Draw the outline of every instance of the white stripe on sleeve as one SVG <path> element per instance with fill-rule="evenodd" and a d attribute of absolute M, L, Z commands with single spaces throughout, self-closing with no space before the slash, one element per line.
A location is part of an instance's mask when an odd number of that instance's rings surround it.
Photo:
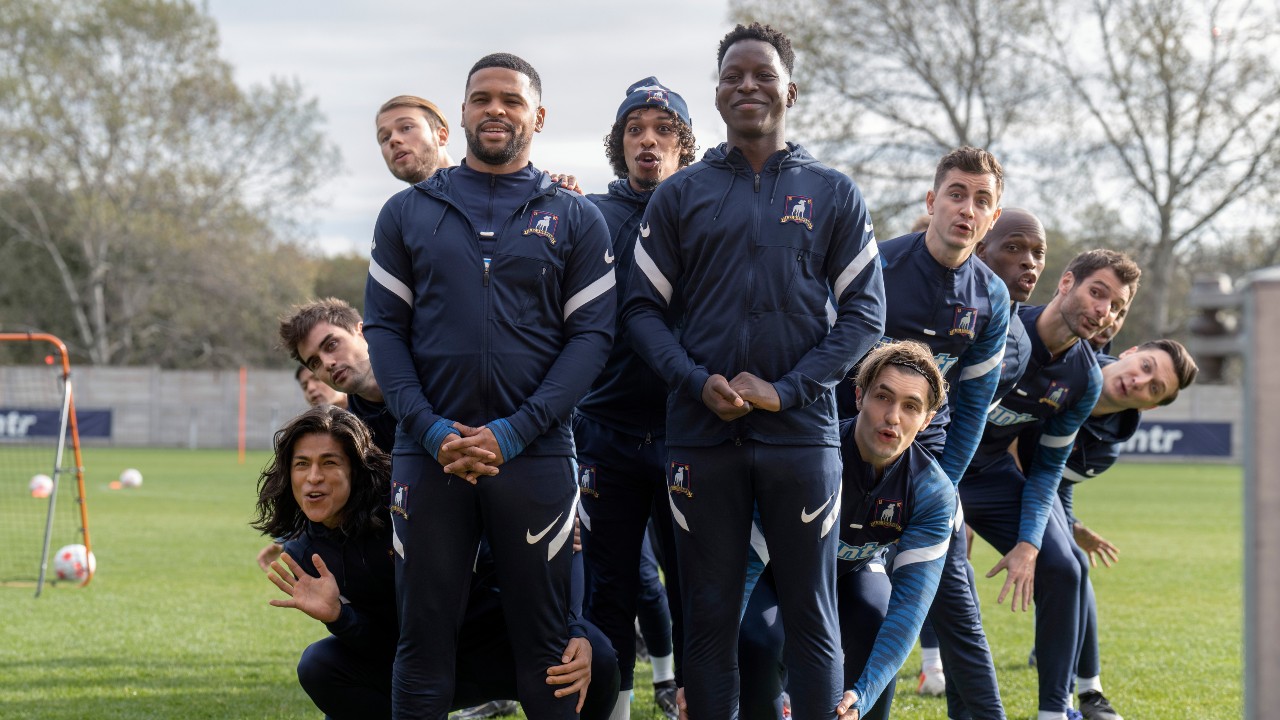
<path fill-rule="evenodd" d="M 959 379 L 962 382 L 982 377 L 991 371 L 1000 367 L 1004 356 L 1004 345 L 1002 344 L 998 352 L 986 361 L 974 365 L 966 366 L 961 373 Z"/>
<path fill-rule="evenodd" d="M 370 258 L 369 275 L 380 285 L 403 300 L 408 305 L 412 308 L 413 304 L 413 294 L 409 286 L 402 282 L 378 264 L 375 259 Z"/>
<path fill-rule="evenodd" d="M 945 555 L 949 546 L 950 539 L 949 535 L 943 542 L 929 547 L 914 549 L 899 553 L 894 561 L 894 571 L 909 564 L 932 561 Z"/>
<path fill-rule="evenodd" d="M 669 304 L 673 294 L 673 289 L 671 283 L 662 273 L 644 247 L 643 243 L 637 241 L 635 248 L 635 253 L 634 257 L 636 264 L 663 298 L 665 303 Z"/>
<path fill-rule="evenodd" d="M 563 319 L 567 320 L 575 311 L 608 292 L 612 292 L 616 282 L 616 276 L 615 269 L 611 268 L 607 273 L 569 298 L 563 309 Z"/>
<path fill-rule="evenodd" d="M 833 289 L 837 303 L 847 288 L 857 277 L 878 255 L 878 244 L 873 238 L 840 274 Z"/>
<path fill-rule="evenodd" d="M 1049 448 L 1058 448 L 1069 447 L 1073 444 L 1077 434 L 1073 432 L 1070 436 L 1059 436 L 1043 435 L 1040 440 L 1040 445 Z"/>

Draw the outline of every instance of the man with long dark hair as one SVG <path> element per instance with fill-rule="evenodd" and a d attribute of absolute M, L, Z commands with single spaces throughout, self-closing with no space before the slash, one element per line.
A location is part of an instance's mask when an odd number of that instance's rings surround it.
<path fill-rule="evenodd" d="M 254 527 L 268 534 L 291 537 L 269 577 L 289 598 L 272 600 L 271 605 L 297 609 L 326 624 L 332 635 L 308 646 L 298 665 L 299 682 L 318 707 L 331 718 L 383 718 L 391 716 L 391 677 L 399 633 L 393 565 L 393 536 L 387 510 L 391 457 L 378 449 L 365 425 L 351 413 L 330 405 L 308 409 L 275 434 L 274 457 L 261 475 Z M 458 688 L 450 703 L 455 709 L 515 695 L 516 667 L 491 559 L 486 550 L 477 557 L 461 631 L 456 670 Z M 610 647 L 599 632 L 573 615 L 573 634 L 558 664 L 547 669 L 545 679 L 559 697 L 576 696 L 584 718 L 606 719 L 613 704 L 618 676 Z M 595 679 L 596 698 L 586 691 Z"/>

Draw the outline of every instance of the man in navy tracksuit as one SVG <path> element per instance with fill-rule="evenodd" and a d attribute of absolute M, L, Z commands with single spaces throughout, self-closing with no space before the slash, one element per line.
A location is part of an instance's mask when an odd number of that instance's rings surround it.
<path fill-rule="evenodd" d="M 591 584 L 587 614 L 607 635 L 618 652 L 622 681 L 616 719 L 628 718 L 635 660 L 634 624 L 640 592 L 641 549 L 649 519 L 653 516 L 664 557 L 673 558 L 675 553 L 670 510 L 666 497 L 665 384 L 633 349 L 619 320 L 615 342 L 604 371 L 578 406 L 574 421 L 584 532 L 584 555 Z M 686 102 L 652 76 L 630 85 L 606 142 L 607 154 L 619 179 L 609 184 L 608 193 L 587 196 L 600 209 L 610 229 L 618 271 L 618 298 L 624 298 L 642 216 L 656 186 L 695 160 L 696 146 Z M 670 648 L 651 648 L 656 700 L 670 718 L 675 714 L 674 659 Z M 681 642 L 677 577 L 674 572 L 667 577 L 675 621 L 672 634 L 676 643 Z"/>
<path fill-rule="evenodd" d="M 1076 433 L 1093 408 L 1100 392 L 1101 376 L 1091 346 L 1081 342 L 1110 324 L 1136 291 L 1140 270 L 1126 255 L 1108 250 L 1093 250 L 1073 259 L 1059 281 L 1057 293 L 1047 306 L 1022 308 L 1018 313 L 1033 347 L 1027 370 L 1012 391 L 990 413 L 979 449 L 959 489 L 968 524 L 1004 556 L 987 575 L 1008 571 L 999 602 L 1012 591 L 1011 607 L 1024 610 L 1035 599 L 1040 683 L 1039 720 L 1065 720 L 1079 639 L 1079 619 L 1084 584 L 1062 514 L 1053 512 L 1062 469 Z M 1043 429 L 1029 464 L 1019 468 L 1009 449 L 1011 442 L 1034 423 Z"/>
<path fill-rule="evenodd" d="M 833 531 L 840 506 L 840 463 L 834 387 L 883 332 L 884 293 L 870 216 L 857 188 L 847 177 L 818 163 L 799 146 L 785 142 L 785 111 L 797 99 L 790 40 L 769 26 L 737 26 L 720 43 L 716 105 L 726 123 L 727 141 L 655 190 L 640 228 L 634 268 L 623 314 L 632 345 L 667 384 L 668 490 L 675 524 L 686 633 L 683 675 L 691 718 L 731 718 L 738 709 L 737 650 L 738 614 L 727 610 L 741 607 L 753 507 L 758 506 L 780 591 L 779 604 L 789 632 L 786 654 L 793 708 L 798 718 L 829 717 L 842 696 L 834 582 L 838 533 Z"/>
<path fill-rule="evenodd" d="M 1096 600 L 1092 584 L 1087 574 L 1098 558 L 1107 566 L 1118 559 L 1118 550 L 1107 540 L 1083 525 L 1073 512 L 1073 495 L 1076 484 L 1099 476 L 1113 465 L 1118 458 L 1122 445 L 1134 435 L 1140 424 L 1142 411 L 1173 403 L 1180 391 L 1193 383 L 1199 369 L 1184 346 L 1173 340 L 1163 339 L 1128 348 L 1116 358 L 1098 350 L 1097 357 L 1103 380 L 1101 394 L 1091 414 L 1077 435 L 1064 469 L 1058 493 L 1064 518 L 1077 545 L 1076 554 L 1085 578 L 1085 606 L 1082 613 L 1083 643 L 1080 649 L 1075 679 L 1080 711 L 1087 720 L 1122 720 L 1103 693 L 1099 650 Z M 1036 447 L 1038 433 L 1032 432 L 1019 437 L 1019 450 Z M 1025 465 L 1034 459 L 1024 452 L 1021 460 Z M 1089 341 L 1096 348 L 1100 345 L 1096 336 Z M 1107 333 L 1107 341 L 1115 334 Z"/>
<path fill-rule="evenodd" d="M 999 201 L 1003 190 L 1003 169 L 994 156 L 984 150 L 962 146 L 943 157 L 936 168 L 934 186 L 925 196 L 930 223 L 926 231 L 900 237 L 880 244 L 887 303 L 885 340 L 915 340 L 927 344 L 950 385 L 946 403 L 917 441 L 936 454 L 939 464 L 954 484 L 959 482 L 976 448 L 999 377 L 1009 321 L 1009 297 L 1004 282 L 972 254 L 1000 215 Z M 971 711 L 981 718 L 1004 718 L 994 670 L 973 591 L 962 522 L 958 522 L 949 547 L 946 568 L 930 615 L 953 680 Z M 852 416 L 846 383 L 842 416 Z"/>
<path fill-rule="evenodd" d="M 860 364 L 855 401 L 860 410 L 855 419 L 841 421 L 841 439 L 844 462 L 840 525 L 838 594 L 846 694 L 840 710 L 856 712 L 862 720 L 888 718 L 896 673 L 906 658 L 922 624 L 942 570 L 955 508 L 955 488 L 929 452 L 914 441 L 944 401 L 944 381 L 927 346 L 909 340 L 877 346 Z M 743 619 L 740 653 L 743 677 L 742 718 L 777 720 L 782 674 L 779 670 L 785 637 L 777 612 L 777 587 L 767 569 L 753 592 Z"/>
<path fill-rule="evenodd" d="M 396 551 L 400 635 L 393 680 L 393 707 L 396 717 L 444 718 L 453 696 L 456 637 L 478 540 L 484 528 L 492 546 L 500 586 L 521 589 L 502 596 L 518 667 L 519 700 L 531 718 L 572 718 L 574 698 L 555 698 L 544 681 L 546 668 L 557 663 L 567 641 L 572 531 L 578 496 L 568 421 L 573 408 L 604 364 L 612 341 L 615 307 L 613 254 L 602 216 L 585 198 L 558 188 L 528 163 L 531 134 L 541 130 L 544 116 L 539 75 L 525 60 L 504 53 L 482 57 L 468 76 L 462 121 L 469 145 L 465 165 L 444 170 L 389 199 L 378 218 L 366 292 L 365 334 L 378 383 L 399 424 L 394 455 L 391 508 Z"/>
<path fill-rule="evenodd" d="M 947 676 L 951 680 L 945 684 L 950 717 L 1000 718 L 1004 716 L 990 652 L 982 629 L 972 567 L 967 560 L 967 537 L 960 539 L 964 525 L 962 512 L 956 523 L 957 538 L 949 552 L 948 563 L 934 608 L 947 637 L 946 652 Z M 997 402 L 1012 389 L 1025 370 L 1031 353 L 1031 346 L 1022 323 L 1016 318 L 1017 308 L 1030 297 L 1045 263 L 1046 243 L 1043 227 L 1034 215 L 1018 208 L 1004 208 L 999 219 L 976 246 L 974 255 L 1004 284 L 1009 296 L 1011 318 L 1004 341 L 998 383 L 991 401 Z M 943 669 L 942 649 L 934 636 L 932 645 L 922 632 L 922 670 L 919 688 L 924 692 L 930 680 L 932 694 L 938 694 L 937 681 Z M 981 426 L 974 437 L 981 436 Z M 960 593 L 961 586 L 969 593 Z"/>

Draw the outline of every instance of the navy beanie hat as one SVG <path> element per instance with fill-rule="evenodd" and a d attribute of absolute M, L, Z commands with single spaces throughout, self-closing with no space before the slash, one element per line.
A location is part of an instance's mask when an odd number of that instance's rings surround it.
<path fill-rule="evenodd" d="M 686 102 L 679 94 L 662 85 L 654 75 L 633 83 L 627 90 L 627 96 L 620 106 L 617 112 L 616 120 L 621 120 L 631 111 L 640 107 L 655 106 L 669 110 L 687 125 L 692 126 Z"/>

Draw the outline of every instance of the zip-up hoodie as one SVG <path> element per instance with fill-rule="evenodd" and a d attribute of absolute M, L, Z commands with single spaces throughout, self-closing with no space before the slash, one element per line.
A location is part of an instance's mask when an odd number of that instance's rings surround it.
<path fill-rule="evenodd" d="M 662 183 L 654 193 L 641 225 L 623 316 L 633 347 L 668 384 L 667 431 L 668 446 L 712 446 L 726 441 L 747 439 L 774 444 L 839 446 L 833 387 L 884 333 L 884 291 L 871 218 L 859 190 L 848 177 L 817 162 L 799 146 L 791 143 L 768 158 L 757 174 L 738 149 L 712 148 L 695 164 Z M 702 387 L 713 373 L 731 380 L 743 370 L 773 384 L 780 400 L 781 412 L 753 411 L 729 424 L 720 420 L 701 400 Z M 668 309 L 680 308 L 668 323 Z"/>
<path fill-rule="evenodd" d="M 486 425 L 493 431 L 506 460 L 520 453 L 565 457 L 574 451 L 567 421 L 573 408 L 603 367 L 612 339 L 616 307 L 614 263 L 607 230 L 599 211 L 581 195 L 560 189 L 543 175 L 522 186 L 535 188 L 531 195 L 496 202 L 519 208 L 493 229 L 492 253 L 482 252 L 479 231 L 456 192 L 455 167 L 438 171 L 429 179 L 391 197 L 377 220 L 366 291 L 364 329 L 375 374 L 388 406 L 399 421 L 395 452 L 436 454 L 455 421 L 471 426 Z M 514 185 L 494 180 L 490 193 L 506 192 Z M 530 165 L 520 173 L 541 174 Z"/>
<path fill-rule="evenodd" d="M 880 246 L 888 308 L 884 341 L 915 340 L 928 346 L 949 387 L 946 400 L 929 427 L 916 440 L 931 448 L 930 436 L 946 435 L 933 441 L 944 444 L 937 461 L 954 485 L 960 481 L 979 443 L 998 381 L 1008 332 L 1010 302 L 1006 285 L 979 259 L 972 255 L 956 269 L 938 263 L 926 247 L 925 233 L 920 232 L 885 241 Z M 842 418 L 856 415 L 852 381 L 843 383 L 837 392 Z"/>
<path fill-rule="evenodd" d="M 605 368 L 576 410 L 596 423 L 639 437 L 659 437 L 664 436 L 667 386 L 663 381 L 633 349 L 620 316 L 615 331 L 615 341 Z M 652 193 L 636 191 L 625 178 L 610 182 L 607 194 L 593 194 L 587 196 L 602 213 L 611 232 L 617 267 L 617 296 L 620 303 L 625 298 L 634 260 L 638 229 Z"/>

